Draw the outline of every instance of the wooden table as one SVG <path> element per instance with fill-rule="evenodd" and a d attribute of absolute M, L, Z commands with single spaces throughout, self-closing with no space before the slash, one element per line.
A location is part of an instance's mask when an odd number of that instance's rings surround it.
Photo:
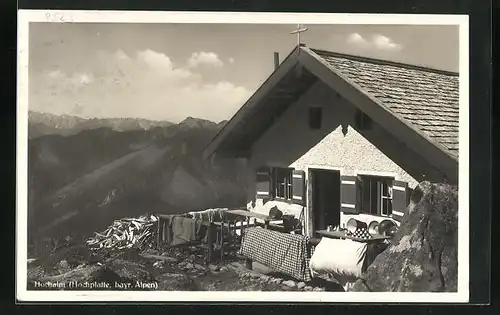
<path fill-rule="evenodd" d="M 322 236 L 331 238 L 350 239 L 355 241 L 368 243 L 373 242 L 381 241 L 390 239 L 393 238 L 389 236 L 377 235 L 372 235 L 372 238 L 368 239 L 360 238 L 346 235 L 345 232 L 339 231 L 335 231 L 320 230 L 316 231 L 316 233 Z"/>
<path fill-rule="evenodd" d="M 269 225 L 270 220 L 271 222 L 271 218 L 267 215 L 262 214 L 246 210 L 243 210 L 240 209 L 236 210 L 228 210 L 224 213 L 228 213 L 228 214 L 246 218 L 248 222 L 250 218 L 254 218 L 259 219 L 264 221 L 265 223 L 266 229 Z"/>

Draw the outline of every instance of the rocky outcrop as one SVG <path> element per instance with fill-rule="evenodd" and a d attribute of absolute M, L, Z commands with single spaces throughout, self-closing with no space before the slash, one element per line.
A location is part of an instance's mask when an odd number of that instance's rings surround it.
<path fill-rule="evenodd" d="M 437 184 L 426 182 L 421 182 L 412 194 L 410 203 L 399 230 L 389 247 L 377 257 L 364 274 L 353 286 L 352 291 L 418 292 L 457 292 L 457 270 L 458 216 L 458 193 L 456 187 L 444 184 Z"/>

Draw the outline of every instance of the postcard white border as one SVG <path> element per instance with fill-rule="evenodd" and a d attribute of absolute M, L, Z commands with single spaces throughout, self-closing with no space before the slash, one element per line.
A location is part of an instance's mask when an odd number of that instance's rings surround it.
<path fill-rule="evenodd" d="M 469 75 L 469 19 L 467 15 L 421 15 L 367 14 L 265 13 L 223 12 L 158 12 L 136 11 L 68 11 L 46 10 L 19 10 L 18 15 L 18 72 L 17 135 L 16 246 L 16 296 L 19 302 L 40 301 L 46 302 L 67 301 L 83 302 L 100 301 L 169 301 L 192 302 L 200 301 L 229 302 L 354 302 L 400 303 L 402 302 L 445 303 L 469 302 L 469 192 L 469 101 L 468 97 Z M 368 24 L 391 25 L 399 24 L 410 25 L 459 25 L 460 50 L 459 63 L 460 104 L 459 115 L 460 119 L 459 138 L 459 182 L 458 291 L 451 293 L 422 293 L 388 292 L 375 293 L 349 292 L 214 292 L 207 291 L 197 292 L 171 291 L 167 294 L 163 291 L 138 292 L 134 291 L 34 291 L 26 290 L 27 278 L 27 196 L 28 186 L 27 175 L 28 86 L 29 22 L 65 23 L 69 22 L 102 23 L 199 23 L 274 24 Z"/>

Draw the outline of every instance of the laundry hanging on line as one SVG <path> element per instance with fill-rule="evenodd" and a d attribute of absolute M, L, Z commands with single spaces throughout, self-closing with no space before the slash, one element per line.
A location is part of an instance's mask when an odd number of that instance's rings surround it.
<path fill-rule="evenodd" d="M 163 226 L 161 237 L 161 241 L 168 246 L 175 246 L 182 245 L 201 240 L 206 238 L 206 228 L 202 224 L 201 220 L 190 218 L 180 215 L 174 215 L 170 216 L 163 216 L 161 219 Z"/>

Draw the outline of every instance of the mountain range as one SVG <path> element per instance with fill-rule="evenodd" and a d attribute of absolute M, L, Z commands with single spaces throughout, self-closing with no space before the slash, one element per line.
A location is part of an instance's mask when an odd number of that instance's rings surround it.
<path fill-rule="evenodd" d="M 163 128 L 174 124 L 167 121 L 155 121 L 143 119 L 129 118 L 91 118 L 87 119 L 70 115 L 57 115 L 33 111 L 29 111 L 29 128 L 28 132 L 29 138 L 35 138 L 40 136 L 53 134 L 66 135 L 73 135 L 85 130 L 91 130 L 101 128 L 109 128 L 115 131 L 146 130 L 159 127 Z"/>
<path fill-rule="evenodd" d="M 50 130 L 50 134 L 30 135 L 28 152 L 29 202 L 28 213 L 30 240 L 48 237 L 70 235 L 88 235 L 109 225 L 113 219 L 147 213 L 177 213 L 219 207 L 234 207 L 245 206 L 246 194 L 244 177 L 245 167 L 236 161 L 226 161 L 222 164 L 211 164 L 201 160 L 201 151 L 224 125 L 225 121 L 218 123 L 191 117 L 177 124 L 166 122 L 149 122 L 127 119 L 123 123 L 113 119 L 93 120 L 92 124 L 74 116 L 60 116 L 30 113 L 29 130 Z"/>

